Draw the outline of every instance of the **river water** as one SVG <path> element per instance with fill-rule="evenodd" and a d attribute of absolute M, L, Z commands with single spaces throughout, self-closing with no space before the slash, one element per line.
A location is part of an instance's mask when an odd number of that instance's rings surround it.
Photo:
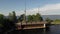
<path fill-rule="evenodd" d="M 10 32 L 7 33 L 10 34 L 60 34 L 60 25 L 52 25 L 48 28 L 44 29 L 37 29 L 25 30 L 14 30 Z"/>

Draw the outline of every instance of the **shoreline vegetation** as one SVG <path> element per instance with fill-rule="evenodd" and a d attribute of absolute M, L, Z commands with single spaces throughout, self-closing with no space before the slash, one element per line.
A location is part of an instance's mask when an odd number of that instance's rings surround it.
<path fill-rule="evenodd" d="M 16 25 L 15 24 L 20 22 L 21 23 L 25 22 L 30 23 L 36 22 L 34 23 L 46 21 L 47 22 L 50 24 L 57 24 L 58 21 L 59 22 L 60 22 L 60 20 L 56 19 L 58 20 L 52 20 L 48 18 L 45 19 L 45 21 L 39 13 L 36 13 L 36 15 L 30 15 L 26 16 L 25 14 L 20 15 L 17 19 L 15 11 L 11 11 L 13 12 L 11 14 L 10 12 L 7 19 L 3 14 L 0 14 L 0 30 L 1 28 L 0 32 L 4 32 L 10 30 L 11 29 L 15 29 L 16 27 Z M 25 18 L 26 17 L 28 18 Z M 58 24 L 60 24 L 60 23 L 59 23 Z"/>
<path fill-rule="evenodd" d="M 58 19 L 57 19 L 52 22 L 50 23 L 53 24 L 60 24 L 60 20 Z"/>

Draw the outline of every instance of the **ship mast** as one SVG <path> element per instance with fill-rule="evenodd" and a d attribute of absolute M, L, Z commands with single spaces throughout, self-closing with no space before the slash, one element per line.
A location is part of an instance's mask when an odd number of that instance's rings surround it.
<path fill-rule="evenodd" d="M 25 12 L 24 10 L 25 13 L 24 17 L 24 21 L 27 25 L 26 20 L 26 0 L 25 1 Z"/>
<path fill-rule="evenodd" d="M 38 14 L 39 12 L 39 6 L 38 8 Z"/>

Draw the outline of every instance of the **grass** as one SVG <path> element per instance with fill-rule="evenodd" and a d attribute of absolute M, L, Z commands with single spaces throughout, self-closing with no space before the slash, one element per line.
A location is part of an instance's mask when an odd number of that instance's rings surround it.
<path fill-rule="evenodd" d="M 51 23 L 53 24 L 60 24 L 60 20 L 56 20 Z"/>

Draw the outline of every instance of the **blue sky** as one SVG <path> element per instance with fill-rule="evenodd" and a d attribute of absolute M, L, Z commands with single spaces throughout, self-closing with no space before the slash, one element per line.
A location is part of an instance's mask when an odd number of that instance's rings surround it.
<path fill-rule="evenodd" d="M 52 14 L 56 15 L 60 15 L 60 0 L 5 0 L 0 0 L 0 13 L 6 15 L 10 14 L 9 13 L 9 12 L 15 11 L 17 15 L 23 14 L 24 13 L 25 5 L 25 1 L 26 1 L 26 7 L 27 15 L 32 14 L 34 14 L 38 12 L 38 8 L 37 10 L 38 7 L 40 12 L 38 13 L 41 13 L 43 15 L 52 15 L 50 14 L 54 15 Z M 51 8 L 52 8 L 52 9 L 51 10 Z"/>

